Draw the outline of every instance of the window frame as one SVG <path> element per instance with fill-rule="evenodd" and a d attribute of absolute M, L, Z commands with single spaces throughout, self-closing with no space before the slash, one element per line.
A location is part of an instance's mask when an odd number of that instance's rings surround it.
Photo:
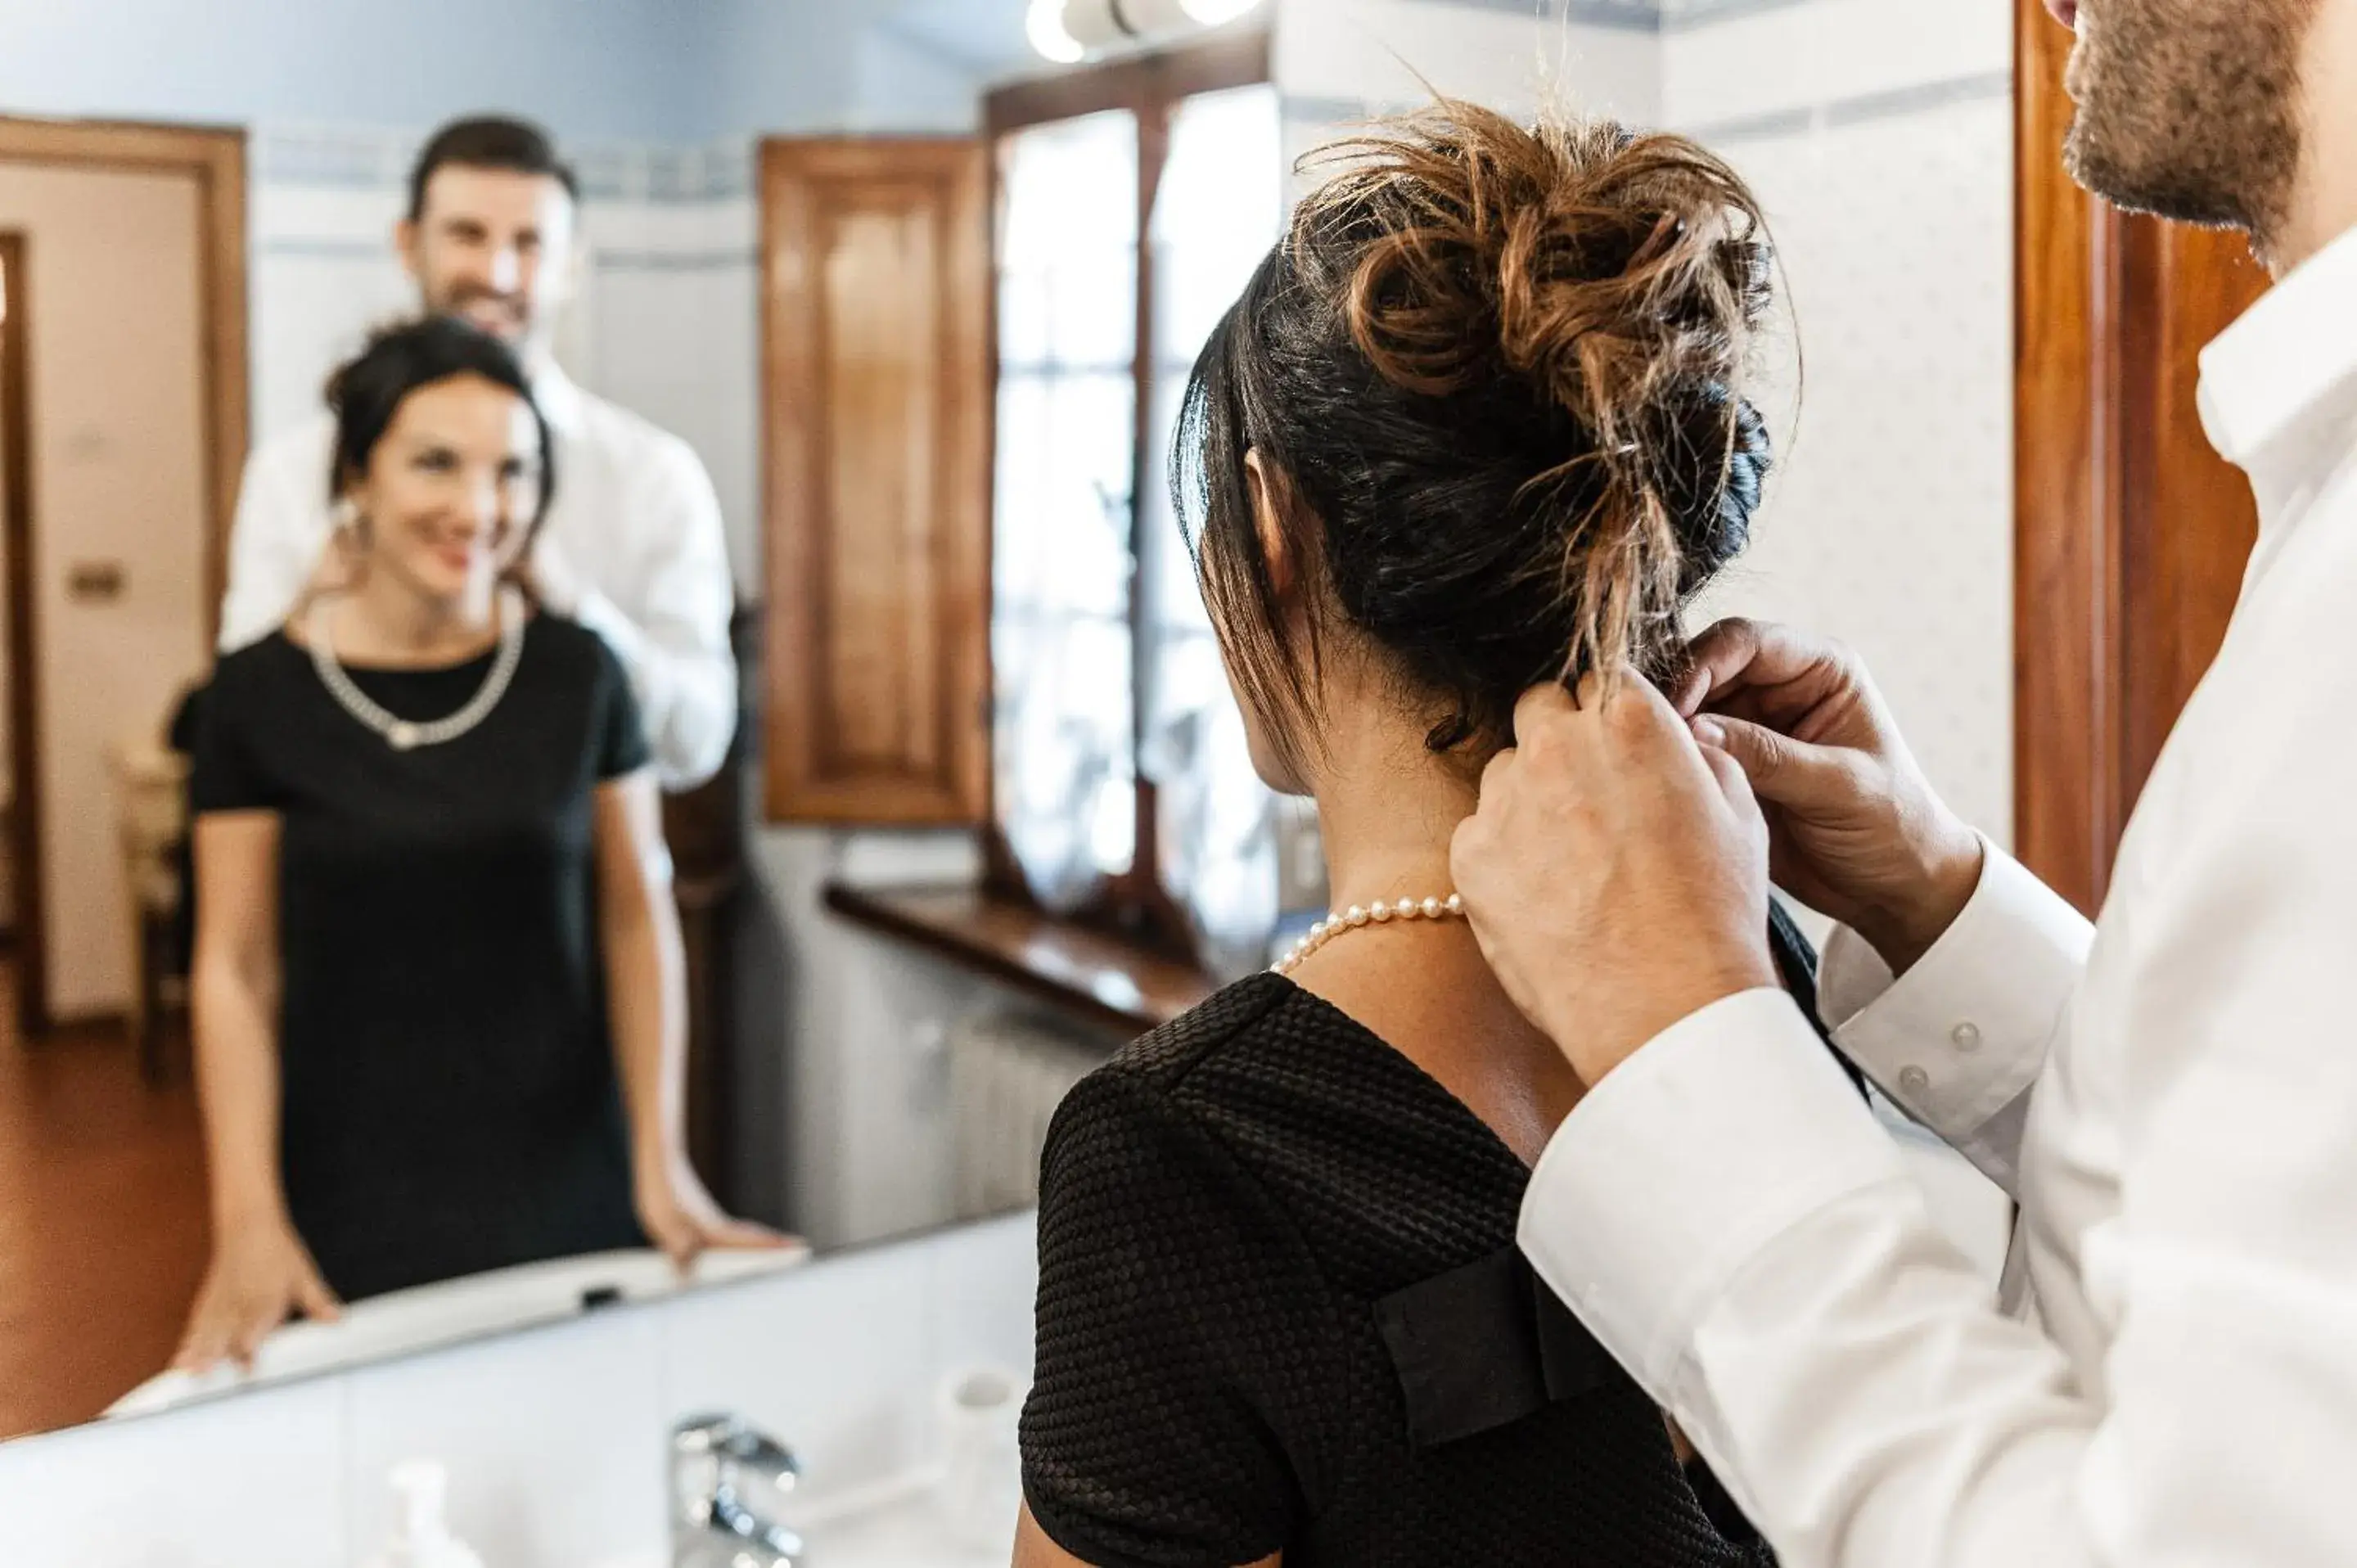
<path fill-rule="evenodd" d="M 1271 35 L 1261 29 L 1010 84 L 985 95 L 983 134 L 989 150 L 991 242 L 989 447 L 993 463 L 993 532 L 996 528 L 996 412 L 1000 390 L 996 281 L 1006 223 L 999 150 L 1005 136 L 1026 129 L 1114 110 L 1133 114 L 1139 137 L 1135 273 L 1127 617 L 1132 659 L 1135 845 L 1129 868 L 1108 878 L 1090 902 L 1071 917 L 1076 923 L 1120 937 L 1162 957 L 1194 966 L 1200 962 L 1189 922 L 1164 882 L 1157 782 L 1144 776 L 1146 659 L 1153 611 L 1144 579 L 1151 515 L 1146 487 L 1161 481 L 1149 468 L 1155 448 L 1156 307 L 1152 222 L 1161 178 L 1168 163 L 1172 119 L 1183 101 L 1203 94 L 1273 82 Z M 1000 825 L 996 767 L 992 768 L 984 830 L 985 886 L 996 897 L 1031 903 L 1031 897 Z"/>

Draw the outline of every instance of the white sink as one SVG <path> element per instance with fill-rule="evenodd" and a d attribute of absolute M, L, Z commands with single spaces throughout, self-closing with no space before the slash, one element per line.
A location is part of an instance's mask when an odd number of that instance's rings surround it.
<path fill-rule="evenodd" d="M 700 1284 L 718 1283 L 796 1267 L 810 1260 L 810 1248 L 799 1241 L 786 1249 L 705 1251 L 683 1277 L 659 1251 L 634 1249 L 551 1260 L 394 1292 L 349 1305 L 335 1324 L 295 1322 L 274 1332 L 263 1342 L 250 1373 L 225 1362 L 204 1374 L 165 1371 L 122 1398 L 104 1413 L 110 1417 L 145 1414 L 250 1388 L 468 1340 L 487 1334 L 565 1320 L 605 1304 L 650 1302 Z"/>
<path fill-rule="evenodd" d="M 1013 1540 L 1013 1519 L 1008 1519 L 1004 1532 L 992 1529 L 987 1541 L 965 1540 L 936 1502 L 936 1473 L 924 1472 L 877 1487 L 792 1510 L 786 1522 L 804 1537 L 807 1547 L 803 1568 L 1007 1568 Z"/>
<path fill-rule="evenodd" d="M 995 1552 L 962 1546 L 928 1505 L 919 1504 L 809 1531 L 805 1568 L 1006 1568 L 1011 1553 L 1012 1536 Z"/>

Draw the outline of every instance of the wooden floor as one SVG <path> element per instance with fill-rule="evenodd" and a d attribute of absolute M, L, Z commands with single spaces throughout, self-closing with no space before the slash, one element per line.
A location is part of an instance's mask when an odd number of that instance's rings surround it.
<path fill-rule="evenodd" d="M 0 957 L 0 1439 L 85 1421 L 164 1366 L 204 1266 L 206 1208 L 200 1133 L 194 1095 L 184 1074 L 161 1089 L 142 1082 L 135 1054 L 120 1029 L 74 1029 L 29 1044 L 18 1030 L 12 958 Z"/>

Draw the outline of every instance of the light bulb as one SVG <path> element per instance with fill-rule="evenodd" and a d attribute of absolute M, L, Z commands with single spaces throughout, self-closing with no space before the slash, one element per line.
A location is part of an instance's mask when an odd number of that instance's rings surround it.
<path fill-rule="evenodd" d="M 1026 20 L 1027 36 L 1031 45 L 1039 55 L 1052 62 L 1061 64 L 1077 63 L 1084 58 L 1085 50 L 1079 41 L 1073 38 L 1065 22 L 1066 0 L 1031 0 Z"/>
<path fill-rule="evenodd" d="M 1194 21 L 1205 27 L 1218 27 L 1237 19 L 1256 7 L 1261 0 L 1179 0 L 1180 8 Z"/>

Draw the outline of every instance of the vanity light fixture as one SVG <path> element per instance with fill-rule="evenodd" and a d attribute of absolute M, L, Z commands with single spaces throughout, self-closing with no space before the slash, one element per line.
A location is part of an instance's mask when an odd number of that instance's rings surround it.
<path fill-rule="evenodd" d="M 1056 64 L 1078 63 L 1085 57 L 1085 48 L 1070 31 L 1065 19 L 1067 0 L 1031 0 L 1026 18 L 1027 36 L 1033 48 L 1043 58 Z"/>
<path fill-rule="evenodd" d="M 1042 57 L 1058 63 L 1073 63 L 1087 56 L 1125 51 L 1170 43 L 1189 34 L 1235 22 L 1259 7 L 1263 0 L 1033 0 L 1027 16 L 1027 31 L 1033 47 Z"/>

